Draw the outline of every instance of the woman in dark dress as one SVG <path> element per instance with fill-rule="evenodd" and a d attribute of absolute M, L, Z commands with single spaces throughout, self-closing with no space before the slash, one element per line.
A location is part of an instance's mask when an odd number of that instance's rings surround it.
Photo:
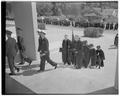
<path fill-rule="evenodd" d="M 97 68 L 101 69 L 99 68 L 101 67 L 104 67 L 104 63 L 103 60 L 105 60 L 105 56 L 103 51 L 100 46 L 97 46 L 96 55 L 97 53 L 97 59 L 96 63 L 97 65 L 95 66 L 100 66 Z"/>

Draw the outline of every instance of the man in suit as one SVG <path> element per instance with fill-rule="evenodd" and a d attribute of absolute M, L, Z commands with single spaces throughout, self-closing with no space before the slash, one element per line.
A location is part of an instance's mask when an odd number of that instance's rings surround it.
<path fill-rule="evenodd" d="M 25 51 L 25 47 L 23 45 L 23 38 L 21 33 L 22 31 L 23 30 L 17 27 L 16 30 L 17 34 L 17 38 L 18 42 L 17 42 L 20 55 L 21 61 L 19 64 L 19 65 L 23 65 L 25 63 L 23 54 L 21 54 Z"/>
<path fill-rule="evenodd" d="M 45 70 L 45 61 L 46 61 L 50 64 L 55 67 L 56 70 L 57 66 L 57 62 L 56 64 L 55 62 L 51 60 L 49 56 L 50 56 L 49 47 L 49 43 L 47 38 L 45 37 L 46 33 L 44 31 L 38 30 L 39 38 L 39 42 L 38 51 L 40 54 L 40 60 L 41 58 L 40 66 L 40 70 L 37 71 L 40 72 L 41 72 Z"/>
<path fill-rule="evenodd" d="M 17 44 L 15 39 L 11 37 L 12 32 L 7 30 L 6 29 L 6 34 L 8 38 L 6 42 L 6 55 L 8 59 L 8 62 L 11 73 L 8 75 L 15 75 L 15 72 L 14 67 L 19 73 L 19 68 L 17 68 L 14 64 L 14 60 L 16 55 L 18 51 L 18 49 Z"/>
<path fill-rule="evenodd" d="M 20 65 L 22 65 L 26 62 L 30 63 L 28 64 L 31 65 L 32 61 L 32 60 L 25 55 L 25 51 L 24 40 L 22 35 L 22 31 L 24 31 L 20 28 L 19 27 L 15 28 L 17 29 L 17 36 L 18 44 L 17 42 L 20 55 L 21 61 L 19 64 Z"/>

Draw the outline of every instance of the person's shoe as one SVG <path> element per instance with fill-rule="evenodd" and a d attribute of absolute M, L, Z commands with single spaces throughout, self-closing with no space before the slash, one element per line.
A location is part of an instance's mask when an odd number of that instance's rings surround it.
<path fill-rule="evenodd" d="M 54 69 L 58 68 L 57 67 L 57 66 L 56 64 Z"/>
<path fill-rule="evenodd" d="M 43 72 L 45 70 L 39 70 L 36 72 Z"/>
<path fill-rule="evenodd" d="M 23 65 L 25 63 L 20 62 L 22 63 L 17 64 L 19 65 Z"/>
<path fill-rule="evenodd" d="M 14 73 L 9 73 L 9 75 L 17 75 Z"/>
<path fill-rule="evenodd" d="M 16 69 L 18 73 L 20 70 L 19 68 Z"/>
<path fill-rule="evenodd" d="M 29 66 L 31 65 L 32 61 L 30 61 Z"/>

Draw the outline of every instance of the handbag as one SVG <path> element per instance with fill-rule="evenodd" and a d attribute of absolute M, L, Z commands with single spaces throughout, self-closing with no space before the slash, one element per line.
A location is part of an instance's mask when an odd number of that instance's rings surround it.
<path fill-rule="evenodd" d="M 59 52 L 62 52 L 62 48 L 59 48 Z"/>

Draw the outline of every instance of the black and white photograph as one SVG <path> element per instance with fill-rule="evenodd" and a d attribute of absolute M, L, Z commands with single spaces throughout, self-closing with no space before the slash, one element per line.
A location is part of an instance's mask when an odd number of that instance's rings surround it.
<path fill-rule="evenodd" d="M 118 95 L 119 91 L 119 73 L 118 54 L 119 48 L 118 17 L 118 5 L 119 1 L 116 0 L 112 1 L 86 1 L 79 1 L 1 1 L 1 5 L 2 11 L 1 15 L 5 18 L 5 24 L 3 27 L 3 22 L 1 22 L 2 29 L 6 29 L 1 31 L 5 38 L 1 38 L 4 43 L 5 48 L 2 48 L 5 54 L 1 56 L 5 58 L 4 59 L 5 63 L 1 63 L 2 67 L 2 84 L 4 84 L 4 92 L 1 93 L 4 95 Z"/>

